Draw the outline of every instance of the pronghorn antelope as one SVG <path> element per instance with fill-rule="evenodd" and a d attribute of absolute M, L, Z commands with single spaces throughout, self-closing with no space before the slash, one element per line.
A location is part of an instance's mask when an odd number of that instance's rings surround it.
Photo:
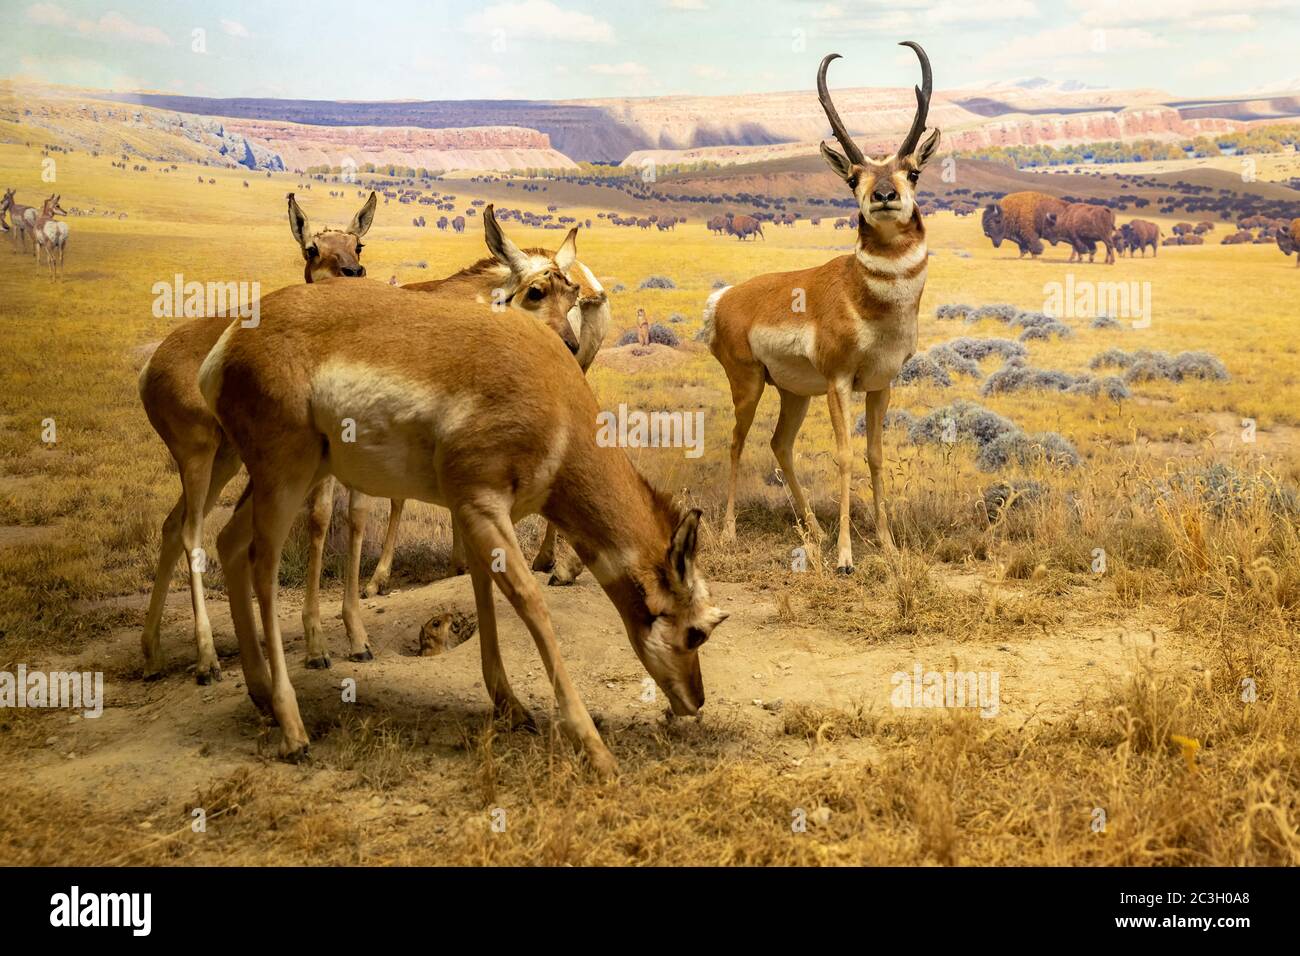
<path fill-rule="evenodd" d="M 852 191 L 860 211 L 856 252 L 812 269 L 763 275 L 711 295 L 704 320 L 712 351 L 728 375 L 735 412 L 723 538 L 734 539 L 737 474 L 745 440 L 766 383 L 775 384 L 781 397 L 780 414 L 771 445 L 791 493 L 797 516 L 815 535 L 821 532 L 794 473 L 793 444 L 812 396 L 826 394 L 836 440 L 840 495 L 837 568 L 845 574 L 854 570 L 850 536 L 851 434 L 850 400 L 854 391 L 866 392 L 867 457 L 872 481 L 876 528 L 883 548 L 894 548 L 883 505 L 882 432 L 892 381 L 916 347 L 918 305 L 926 281 L 927 257 L 925 231 L 914 193 L 921 171 L 938 147 L 938 129 L 923 140 L 932 84 L 929 60 L 918 43 L 906 41 L 920 59 L 923 86 L 916 88 L 917 109 L 911 129 L 897 152 L 881 161 L 865 157 L 848 133 L 833 104 L 825 82 L 828 65 L 838 54 L 825 56 L 816 78 L 819 98 L 844 155 L 822 142 L 822 156 Z"/>
<path fill-rule="evenodd" d="M 195 676 L 201 685 L 220 678 L 220 668 L 205 607 L 202 574 L 206 562 L 201 550 L 203 520 L 239 467 L 239 458 L 197 389 L 197 374 L 201 363 L 231 321 L 226 316 L 196 319 L 175 329 L 159 345 L 140 374 L 139 388 L 146 415 L 176 461 L 183 491 L 163 524 L 159 560 L 142 636 L 146 678 L 161 675 L 163 663 L 160 641 L 161 620 L 172 571 L 184 553 L 189 574 L 198 657 Z M 290 227 L 303 252 L 306 280 L 365 275 L 360 262 L 361 239 L 373 222 L 376 200 L 373 192 L 346 230 L 311 231 L 292 194 L 288 194 Z M 309 652 L 324 647 L 319 620 L 317 589 L 332 500 L 332 484 L 317 490 L 310 509 L 311 548 L 303 620 Z"/>
<path fill-rule="evenodd" d="M 35 241 L 37 262 L 40 260 L 40 251 L 44 251 L 51 278 L 58 274 L 62 274 L 69 229 L 67 224 L 54 219 L 54 215 L 67 215 L 66 211 L 60 206 L 60 195 L 53 195 L 45 201 L 39 214 L 34 217 L 28 217 L 29 227 Z"/>
<path fill-rule="evenodd" d="M 601 348 L 610 323 L 610 310 L 606 293 L 590 269 L 577 259 L 574 226 L 557 253 L 536 247 L 522 250 L 534 269 L 542 268 L 544 258 L 554 261 L 566 275 L 579 285 L 579 299 L 566 316 L 567 326 L 575 332 L 577 345 L 575 356 L 583 373 L 587 371 Z M 466 296 L 480 303 L 499 302 L 508 297 L 512 281 L 518 281 L 519 274 L 506 262 L 494 254 L 447 278 L 407 284 L 401 288 L 424 292 L 451 292 L 456 285 L 462 288 Z M 582 563 L 575 553 L 557 537 L 554 526 L 548 522 L 542 544 L 532 564 L 534 570 L 551 572 L 550 585 L 570 585 L 582 571 Z M 388 525 L 379 561 L 363 593 L 366 598 L 383 592 L 389 580 L 403 501 L 392 501 Z M 452 562 L 455 573 L 463 573 L 467 567 L 457 538 L 453 532 Z M 492 206 L 484 210 L 485 236 L 491 219 L 493 229 L 497 229 Z M 571 342 L 562 322 L 554 328 L 567 345 Z"/>
<path fill-rule="evenodd" d="M 11 188 L 5 191 L 4 198 L 0 202 L 0 212 L 7 211 L 11 224 L 12 240 L 18 251 L 26 253 L 26 236 L 29 231 L 29 213 L 33 222 L 38 211 L 32 207 L 17 203 L 14 199 L 15 189 Z"/>
<path fill-rule="evenodd" d="M 225 318 L 195 320 L 174 330 L 160 345 L 141 374 L 141 395 L 150 421 L 177 461 L 184 490 L 164 525 L 162 550 L 142 639 L 146 677 L 161 673 L 160 623 L 171 571 L 183 551 L 191 555 L 202 539 L 202 520 L 240 464 L 197 389 L 198 368 L 229 322 Z M 307 265 L 306 280 L 365 275 L 360 263 L 361 239 L 370 228 L 377 200 L 373 193 L 346 230 L 310 231 L 306 217 L 290 193 L 288 218 Z M 308 508 L 310 545 L 303 619 L 308 668 L 331 666 L 319 615 L 319 581 L 333 501 L 334 482 L 330 478 L 313 489 Z M 575 337 L 568 318 L 552 326 L 587 367 L 599 349 L 608 323 L 607 298 L 590 272 L 575 261 L 576 245 L 573 229 L 559 253 L 528 249 L 532 272 L 551 267 L 557 259 L 573 263 L 586 278 L 581 301 L 582 329 Z M 350 499 L 349 561 L 345 578 L 343 613 L 351 660 L 364 661 L 372 656 L 361 620 L 358 585 L 362 537 L 369 504 L 364 495 L 354 492 Z M 405 287 L 419 291 L 441 291 L 489 303 L 523 281 L 508 265 L 492 257 L 445 279 Z M 201 562 L 190 572 L 198 651 L 197 680 L 204 684 L 221 677 L 203 602 Z M 366 594 L 378 593 L 391 566 L 402 502 L 393 500 L 383 554 Z M 569 551 L 556 564 L 555 577 L 572 581 L 581 570 L 581 561 Z M 498 230 L 490 206 L 484 212 L 485 233 Z M 542 555 L 555 546 L 554 530 L 548 527 Z M 206 502 L 191 509 L 188 502 Z"/>
<path fill-rule="evenodd" d="M 218 541 L 250 696 L 282 728 L 281 754 L 293 760 L 305 755 L 309 743 L 285 664 L 277 611 L 277 573 L 282 547 L 296 511 L 310 488 L 328 475 L 367 494 L 432 501 L 449 507 L 469 561 L 477 607 L 483 674 L 496 714 L 518 727 L 532 720 L 509 686 L 498 648 L 492 586 L 495 582 L 534 637 L 556 697 L 562 725 L 603 775 L 617 769 L 567 673 L 545 602 L 515 536 L 512 522 L 538 511 L 561 528 L 619 611 L 634 649 L 679 716 L 696 714 L 704 701 L 698 649 L 726 615 L 709 603 L 707 587 L 696 569 L 698 510 L 683 515 L 637 473 L 624 451 L 596 444 L 596 399 L 563 344 L 528 313 L 539 282 L 551 283 L 537 308 L 564 317 L 579 293 L 558 271 L 519 284 L 502 315 L 458 297 L 415 295 L 374 282 L 327 283 L 279 290 L 262 301 L 263 323 L 255 330 L 232 324 L 202 365 L 199 388 L 249 469 L 250 486 Z M 266 656 L 257 642 L 252 599 L 257 594 Z M 339 442 L 344 417 L 357 422 L 354 442 Z M 527 257 L 505 245 L 511 261 Z"/>

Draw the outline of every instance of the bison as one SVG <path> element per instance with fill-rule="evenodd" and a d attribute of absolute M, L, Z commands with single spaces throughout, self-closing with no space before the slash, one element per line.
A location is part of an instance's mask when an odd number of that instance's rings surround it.
<path fill-rule="evenodd" d="M 1294 253 L 1300 253 L 1300 218 L 1292 220 L 1286 228 L 1279 228 L 1275 235 L 1276 243 L 1283 253 L 1288 256 Z M 1297 254 L 1297 267 L 1300 268 L 1300 254 Z"/>
<path fill-rule="evenodd" d="M 1130 254 L 1134 251 L 1140 251 L 1144 258 L 1146 247 L 1150 245 L 1154 256 L 1158 254 L 1160 231 L 1156 224 L 1145 220 L 1135 219 L 1121 227 L 1126 246 Z"/>
<path fill-rule="evenodd" d="M 1000 200 L 985 208 L 982 221 L 984 234 L 992 241 L 994 248 L 999 248 L 1003 240 L 1010 240 L 1018 245 L 1021 257 L 1028 253 L 1035 258 L 1044 251 L 1043 238 L 1055 245 L 1058 240 L 1046 232 L 1044 228 L 1048 215 L 1063 213 L 1068 204 L 1058 198 L 1034 191 L 1007 194 Z"/>
<path fill-rule="evenodd" d="M 463 233 L 465 228 L 466 221 L 464 217 L 458 215 L 450 222 L 455 233 Z"/>
<path fill-rule="evenodd" d="M 733 235 L 742 241 L 751 236 L 756 236 L 765 239 L 761 224 L 756 218 L 746 215 L 738 215 L 728 214 L 726 218 L 726 230 L 729 235 Z"/>
<path fill-rule="evenodd" d="M 1104 243 L 1107 251 L 1106 264 L 1114 264 L 1115 258 L 1112 237 L 1115 231 L 1114 211 L 1107 207 L 1088 203 L 1069 203 L 1062 212 L 1049 212 L 1044 218 L 1043 237 L 1069 243 L 1073 249 L 1070 261 L 1082 261 L 1083 254 L 1087 253 L 1091 262 L 1095 256 L 1096 242 Z"/>

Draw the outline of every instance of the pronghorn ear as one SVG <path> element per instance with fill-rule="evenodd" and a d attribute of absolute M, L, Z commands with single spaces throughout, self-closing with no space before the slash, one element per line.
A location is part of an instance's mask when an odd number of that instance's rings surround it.
<path fill-rule="evenodd" d="M 674 586 L 690 589 L 694 580 L 694 565 L 698 542 L 698 526 L 702 513 L 700 509 L 691 509 L 679 522 L 674 532 L 668 550 L 667 559 Z"/>
<path fill-rule="evenodd" d="M 935 129 L 917 148 L 912 155 L 912 162 L 917 170 L 922 169 L 931 158 L 937 150 L 940 139 L 940 129 Z"/>
<path fill-rule="evenodd" d="M 307 218 L 297 203 L 294 193 L 290 192 L 287 196 L 288 202 L 288 217 L 292 234 L 301 247 L 305 248 L 307 243 L 308 229 L 308 223 Z"/>
<path fill-rule="evenodd" d="M 823 141 L 820 145 L 821 153 L 833 170 L 843 179 L 847 182 L 851 176 L 852 163 L 842 154 L 828 145 Z"/>
<path fill-rule="evenodd" d="M 489 250 L 496 259 L 510 268 L 513 273 L 520 276 L 525 270 L 526 258 L 516 245 L 504 235 L 496 220 L 493 205 L 489 204 L 485 207 L 482 217 L 484 225 L 485 240 Z"/>
<path fill-rule="evenodd" d="M 561 271 L 567 271 L 576 259 L 576 238 L 579 228 L 575 226 L 569 232 L 556 254 L 555 261 Z"/>
<path fill-rule="evenodd" d="M 372 225 L 377 203 L 377 193 L 372 190 L 371 194 L 361 209 L 354 217 L 349 226 L 348 232 L 360 238 L 368 232 Z"/>

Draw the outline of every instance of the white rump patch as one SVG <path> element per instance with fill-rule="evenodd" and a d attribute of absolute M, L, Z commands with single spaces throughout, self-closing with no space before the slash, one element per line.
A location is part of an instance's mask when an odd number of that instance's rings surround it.
<path fill-rule="evenodd" d="M 721 297 L 733 287 L 726 286 L 713 292 L 707 299 L 703 312 L 703 330 L 705 339 L 711 344 L 715 334 L 715 316 L 717 307 Z"/>
<path fill-rule="evenodd" d="M 200 391 L 208 408 L 215 415 L 221 385 L 225 351 L 230 337 L 239 326 L 239 321 L 235 320 L 229 325 L 205 358 L 198 371 L 198 383 Z"/>

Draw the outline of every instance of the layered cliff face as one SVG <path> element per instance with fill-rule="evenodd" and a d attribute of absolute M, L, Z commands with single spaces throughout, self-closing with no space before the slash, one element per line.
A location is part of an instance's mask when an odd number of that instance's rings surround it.
<path fill-rule="evenodd" d="M 276 121 L 228 120 L 226 127 L 276 153 L 290 169 L 303 169 L 318 165 L 341 166 L 350 162 L 356 166 L 392 164 L 430 169 L 467 169 L 572 168 L 577 164 L 552 147 L 547 135 L 535 130 L 514 127 L 494 126 L 454 129 L 426 129 L 407 127 L 356 126 L 343 127 L 315 126 Z"/>

